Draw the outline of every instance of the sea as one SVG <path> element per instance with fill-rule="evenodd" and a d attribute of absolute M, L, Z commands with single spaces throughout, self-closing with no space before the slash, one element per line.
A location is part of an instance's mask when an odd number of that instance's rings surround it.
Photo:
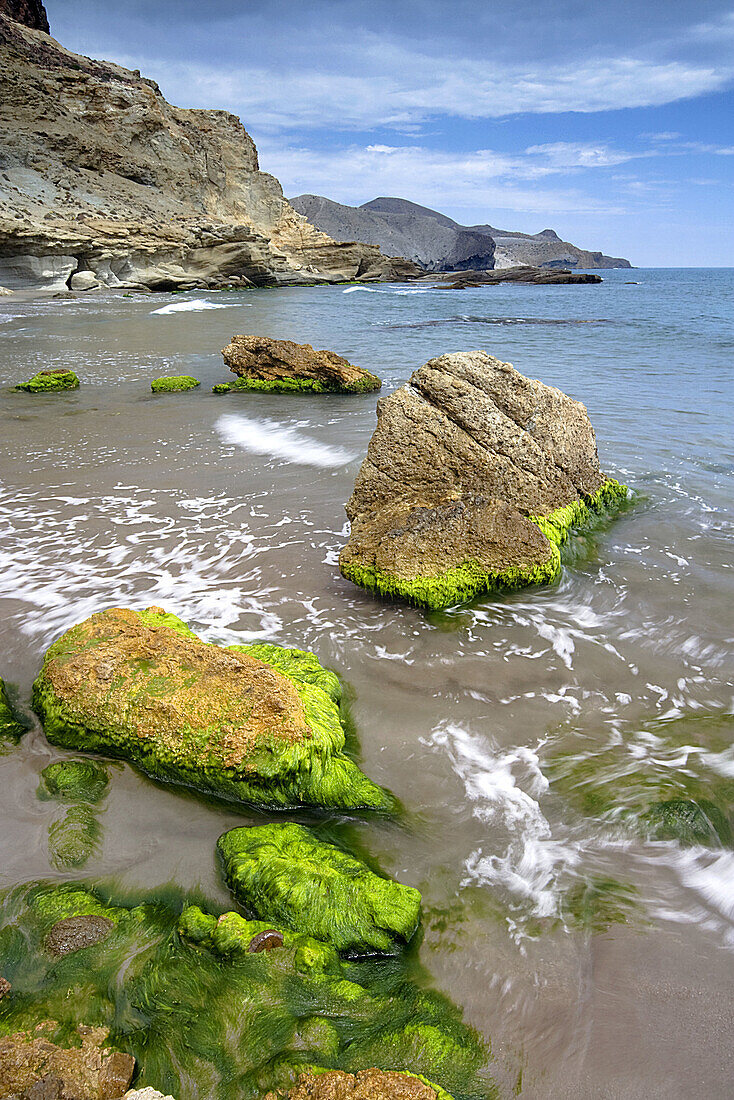
<path fill-rule="evenodd" d="M 425 905 L 419 959 L 426 982 L 444 991 L 492 1044 L 492 1069 L 502 1096 L 596 1098 L 729 1097 L 734 1079 L 734 852 L 730 844 L 686 844 L 639 829 L 638 809 L 686 795 L 705 800 L 715 821 L 734 815 L 732 472 L 734 468 L 734 270 L 604 270 L 601 285 L 491 286 L 462 290 L 386 284 L 165 294 L 113 293 L 61 298 L 17 295 L 0 299 L 0 631 L 0 674 L 32 727 L 18 748 L 0 757 L 0 886 L 65 876 L 48 861 L 47 833 L 54 806 L 36 799 L 39 771 L 64 754 L 47 743 L 28 701 L 46 647 L 66 629 L 102 608 L 163 606 L 212 643 L 264 641 L 311 650 L 347 684 L 354 755 L 370 777 L 393 790 L 404 808 L 399 820 L 346 819 L 328 827 L 359 844 L 386 873 L 421 889 Z M 344 508 L 375 425 L 377 396 L 211 394 L 212 385 L 229 379 L 220 351 L 237 332 L 285 338 L 332 350 L 382 377 L 384 397 L 434 355 L 480 348 L 584 402 L 595 427 L 602 469 L 630 487 L 630 504 L 619 518 L 571 539 L 559 583 L 481 599 L 437 614 L 374 598 L 341 577 L 336 562 L 348 531 Z M 101 850 L 77 877 L 144 891 L 172 882 L 227 902 L 213 847 L 221 831 L 263 816 L 203 802 L 120 766 L 112 772 Z M 50 396 L 13 392 L 12 385 L 53 367 L 71 368 L 81 379 L 80 390 Z M 164 374 L 195 375 L 202 386 L 189 392 L 153 396 L 149 382 Z"/>

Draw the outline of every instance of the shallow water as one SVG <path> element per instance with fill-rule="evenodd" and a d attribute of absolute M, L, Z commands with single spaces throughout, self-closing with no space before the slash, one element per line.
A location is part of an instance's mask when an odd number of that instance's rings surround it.
<path fill-rule="evenodd" d="M 590 813 L 556 777 L 570 758 L 605 783 L 630 774 L 732 778 L 731 727 L 719 721 L 732 711 L 732 385 L 734 272 L 641 270 L 605 272 L 601 286 L 489 287 L 460 291 L 381 286 L 3 302 L 0 324 L 0 385 L 10 385 L 52 365 L 72 368 L 83 382 L 79 392 L 46 396 L 2 391 L 3 459 L 0 486 L 1 674 L 25 706 L 45 648 L 64 629 L 102 607 L 164 605 L 208 640 L 231 643 L 263 639 L 313 650 L 349 683 L 362 767 L 401 798 L 407 813 L 401 824 L 359 822 L 349 832 L 390 873 L 424 892 L 426 931 L 419 957 L 434 979 L 493 1042 L 494 1072 L 507 1096 L 518 1086 L 523 1097 L 728 1097 L 734 1066 L 730 1030 L 734 994 L 734 852 L 644 839 L 608 814 Z M 335 562 L 345 536 L 344 505 L 374 426 L 375 395 L 345 397 L 251 394 L 211 395 L 211 385 L 228 379 L 219 351 L 235 332 L 251 332 L 327 346 L 382 376 L 388 393 L 431 355 L 480 347 L 584 401 L 595 425 L 603 468 L 635 490 L 634 506 L 620 518 L 573 542 L 559 585 L 476 601 L 471 607 L 433 614 L 377 601 L 340 578 Z M 213 856 L 216 837 L 244 816 L 157 786 L 123 766 L 113 770 L 102 852 L 78 877 L 108 879 L 131 889 L 173 882 L 227 900 Z M 46 832 L 55 810 L 35 797 L 40 768 L 59 756 L 35 726 L 18 749 L 1 758 L 2 885 L 60 874 L 49 867 Z M 199 390 L 153 397 L 149 381 L 165 372 L 200 377 Z M 582 920 L 578 899 L 588 885 L 617 920 Z"/>

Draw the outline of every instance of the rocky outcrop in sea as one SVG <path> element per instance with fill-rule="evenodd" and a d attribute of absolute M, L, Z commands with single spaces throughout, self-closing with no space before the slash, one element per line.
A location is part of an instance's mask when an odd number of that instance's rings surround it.
<path fill-rule="evenodd" d="M 582 270 L 602 268 L 630 268 L 629 261 L 580 248 L 560 239 L 554 230 L 546 229 L 534 235 L 498 229 L 490 225 L 463 226 L 445 215 L 402 198 L 379 197 L 358 207 L 347 206 L 318 195 L 304 194 L 290 200 L 292 206 L 317 227 L 339 241 L 363 241 L 377 245 L 384 251 L 404 256 L 428 271 L 484 270 L 528 266 L 544 268 L 576 268 Z"/>
<path fill-rule="evenodd" d="M 352 533 L 338 560 L 342 574 L 365 589 L 430 608 L 449 607 L 496 588 L 510 588 L 553 581 L 560 569 L 560 547 L 573 527 L 587 523 L 591 514 L 626 500 L 627 489 L 600 472 L 594 432 L 585 407 L 557 389 L 525 377 L 511 366 L 481 351 L 439 356 L 415 371 L 407 384 L 377 404 L 378 423 L 346 509 Z"/>
<path fill-rule="evenodd" d="M 335 242 L 290 207 L 276 178 L 260 170 L 256 147 L 238 118 L 226 111 L 181 109 L 167 103 L 155 82 L 117 65 L 73 54 L 36 26 L 29 10 L 41 6 L 13 1 L 0 10 L 0 286 L 87 290 L 100 286 L 163 289 L 222 286 L 279 285 L 406 277 L 416 272 L 413 265 L 401 259 L 389 259 L 373 245 Z M 15 21 L 26 12 L 30 26 Z"/>
<path fill-rule="evenodd" d="M 327 350 L 314 350 L 311 345 L 251 335 L 235 335 L 222 352 L 225 363 L 238 378 L 232 384 L 216 386 L 216 392 L 223 392 L 227 389 L 266 392 L 361 393 L 380 390 L 381 379 L 365 369 L 350 363 L 346 358 Z"/>

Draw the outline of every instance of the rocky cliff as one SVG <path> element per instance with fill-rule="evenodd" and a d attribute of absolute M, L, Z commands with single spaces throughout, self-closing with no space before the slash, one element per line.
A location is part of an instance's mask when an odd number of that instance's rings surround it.
<path fill-rule="evenodd" d="M 237 117 L 224 111 L 179 109 L 167 103 L 156 83 L 117 65 L 72 54 L 48 35 L 0 13 L 0 286 L 57 288 L 67 286 L 143 286 L 153 289 L 230 284 L 270 285 L 404 277 L 415 272 L 412 264 L 387 258 L 374 245 L 336 242 L 291 208 L 276 178 L 259 170 L 256 147 Z M 2 0 L 2 11 L 39 18 L 43 5 L 17 0 Z"/>
<path fill-rule="evenodd" d="M 359 240 L 379 245 L 383 250 L 396 252 L 410 259 L 428 271 L 455 271 L 473 269 L 511 268 L 516 266 L 565 267 L 582 269 L 630 267 L 629 261 L 582 249 L 561 240 L 551 228 L 532 235 L 497 229 L 490 225 L 464 226 L 438 212 L 401 198 L 379 197 L 358 207 L 346 206 L 317 195 L 302 195 L 290 200 L 291 205 L 317 227 L 340 241 Z"/>
<path fill-rule="evenodd" d="M 7 15 L 12 19 L 34 29 L 42 31 L 48 34 L 50 30 L 47 16 L 44 5 L 38 0 L 0 0 L 0 13 Z"/>

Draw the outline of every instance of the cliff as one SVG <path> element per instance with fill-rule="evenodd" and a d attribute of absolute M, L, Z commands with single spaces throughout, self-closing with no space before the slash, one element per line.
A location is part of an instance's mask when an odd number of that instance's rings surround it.
<path fill-rule="evenodd" d="M 415 273 L 414 265 L 384 256 L 375 245 L 336 242 L 292 209 L 275 177 L 260 171 L 255 145 L 237 117 L 225 111 L 180 109 L 167 103 L 155 82 L 114 64 L 71 54 L 46 33 L 24 25 L 1 12 L 40 18 L 42 5 L 25 0 L 0 0 L 0 286 L 55 289 L 70 285 L 142 286 L 154 289 L 232 284 L 275 285 L 405 277 Z"/>
<path fill-rule="evenodd" d="M 404 199 L 389 197 L 377 198 L 358 207 L 345 206 L 320 196 L 303 195 L 291 200 L 291 205 L 320 229 L 340 241 L 361 240 L 404 255 L 428 271 L 458 271 L 472 269 L 512 268 L 522 266 L 577 268 L 583 270 L 602 268 L 631 267 L 629 261 L 582 249 L 561 240 L 552 229 L 532 235 L 497 229 L 489 225 L 463 226 L 443 214 Z"/>

